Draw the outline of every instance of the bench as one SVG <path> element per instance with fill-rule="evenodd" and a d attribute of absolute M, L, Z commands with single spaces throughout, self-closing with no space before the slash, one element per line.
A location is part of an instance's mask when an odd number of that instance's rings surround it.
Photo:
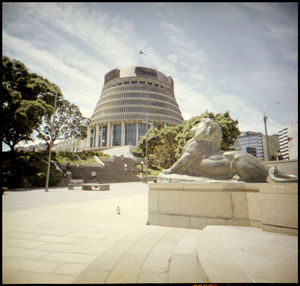
<path fill-rule="evenodd" d="M 95 190 L 104 191 L 108 191 L 110 190 L 110 186 L 109 184 L 91 183 L 85 183 L 81 182 L 83 183 L 72 184 L 68 184 L 68 189 L 73 191 L 74 187 L 82 187 L 82 190 Z"/>
<path fill-rule="evenodd" d="M 82 190 L 92 190 L 109 191 L 110 189 L 110 185 L 108 184 L 91 183 L 84 183 L 86 184 L 82 184 Z M 95 187 L 96 189 L 92 188 Z"/>
<path fill-rule="evenodd" d="M 68 183 L 68 188 L 69 190 L 73 190 L 74 188 L 74 187 L 78 186 L 82 186 L 83 183 L 84 185 L 84 180 L 82 179 L 71 179 L 69 185 Z"/>

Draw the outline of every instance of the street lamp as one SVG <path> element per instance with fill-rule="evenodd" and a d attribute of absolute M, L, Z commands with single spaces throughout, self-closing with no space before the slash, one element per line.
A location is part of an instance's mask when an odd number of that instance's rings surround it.
<path fill-rule="evenodd" d="M 51 157 L 51 150 L 53 142 L 53 128 L 55 119 L 55 115 L 57 102 L 57 87 L 56 90 L 55 97 L 54 108 L 54 112 L 51 125 L 50 132 L 50 141 L 49 150 L 48 165 L 47 169 L 46 182 L 45 191 L 48 192 L 49 180 L 50 171 Z"/>
<path fill-rule="evenodd" d="M 268 140 L 267 125 L 267 121 L 268 117 L 264 114 L 263 120 L 264 120 L 265 131 L 266 141 L 266 161 L 269 161 L 269 149 Z"/>
<path fill-rule="evenodd" d="M 265 111 L 266 107 L 266 103 L 264 106 L 264 118 L 263 116 L 265 130 L 266 142 L 266 161 L 269 161 L 270 159 L 269 148 L 268 139 L 267 126 L 267 122 L 268 116 L 267 118 Z M 275 104 L 279 104 L 279 102 L 275 102 Z"/>
<path fill-rule="evenodd" d="M 146 114 L 146 179 L 148 176 L 148 114 Z"/>

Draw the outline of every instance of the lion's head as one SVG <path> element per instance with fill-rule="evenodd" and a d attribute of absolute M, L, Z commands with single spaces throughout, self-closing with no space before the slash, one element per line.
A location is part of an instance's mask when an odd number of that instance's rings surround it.
<path fill-rule="evenodd" d="M 217 147 L 219 150 L 221 145 L 222 139 L 222 131 L 220 125 L 214 120 L 210 118 L 203 118 L 200 123 L 199 123 L 194 127 L 192 129 L 192 135 L 194 140 L 197 141 L 208 141 L 214 143 Z"/>

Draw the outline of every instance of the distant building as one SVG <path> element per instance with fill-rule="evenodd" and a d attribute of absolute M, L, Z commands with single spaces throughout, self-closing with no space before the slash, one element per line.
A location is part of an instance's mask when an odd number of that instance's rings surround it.
<path fill-rule="evenodd" d="M 237 138 L 235 145 L 238 151 L 246 152 L 260 159 L 266 159 L 266 141 L 265 136 L 259 133 L 251 132 L 242 132 L 242 135 Z"/>
<path fill-rule="evenodd" d="M 285 160 L 298 160 L 298 122 L 295 123 L 279 131 L 279 138 L 280 152 L 283 156 L 284 161 Z"/>

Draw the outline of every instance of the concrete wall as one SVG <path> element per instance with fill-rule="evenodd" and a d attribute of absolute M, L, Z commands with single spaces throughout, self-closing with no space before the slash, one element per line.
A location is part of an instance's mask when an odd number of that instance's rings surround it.
<path fill-rule="evenodd" d="M 208 183 L 174 184 L 154 183 L 149 185 L 148 204 L 148 215 L 149 223 L 155 225 L 202 229 L 208 225 L 231 225 L 259 227 L 265 230 L 290 234 L 298 234 L 298 183 Z"/>
<path fill-rule="evenodd" d="M 298 176 L 298 160 L 282 160 L 280 161 L 270 161 L 266 162 L 266 161 L 263 162 L 266 166 L 271 167 L 276 166 L 280 172 L 296 175 Z"/>

